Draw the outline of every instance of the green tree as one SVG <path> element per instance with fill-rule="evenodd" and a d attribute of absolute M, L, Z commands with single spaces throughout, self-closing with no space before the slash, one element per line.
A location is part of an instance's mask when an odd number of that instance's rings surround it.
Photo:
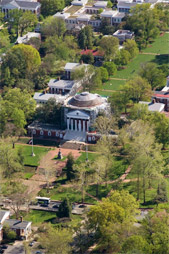
<path fill-rule="evenodd" d="M 5 223 L 5 225 L 3 227 L 3 233 L 4 239 L 11 240 L 16 240 L 16 238 L 17 236 L 15 231 L 11 230 L 7 223 Z"/>
<path fill-rule="evenodd" d="M 40 56 L 38 51 L 34 48 L 32 46 L 21 44 L 14 46 L 7 52 L 3 59 L 2 68 L 2 80 L 1 78 L 2 85 L 6 85 L 8 86 L 10 85 L 9 81 L 9 77 L 14 80 L 13 81 L 13 86 L 17 81 L 19 79 L 29 78 L 32 73 L 40 66 L 41 62 Z M 7 77 L 5 75 L 7 68 L 9 73 L 8 75 L 8 79 L 4 79 Z"/>
<path fill-rule="evenodd" d="M 68 198 L 64 199 L 62 203 L 60 204 L 57 214 L 59 218 L 63 218 L 66 217 L 70 218 L 71 216 L 71 204 L 70 204 L 68 199 L 66 199 Z"/>
<path fill-rule="evenodd" d="M 132 8 L 131 13 L 132 15 L 129 16 L 126 21 L 126 25 L 125 28 L 129 29 L 135 33 L 136 41 L 140 48 L 146 47 L 149 42 L 152 38 L 156 38 L 159 33 L 158 23 L 159 21 L 156 15 L 154 15 L 154 11 L 153 10 L 150 6 L 150 4 L 143 4 L 141 5 L 136 5 L 136 6 Z"/>
<path fill-rule="evenodd" d="M 92 53 L 88 53 L 90 54 L 83 54 L 81 57 L 81 61 L 83 61 L 85 63 L 89 64 L 93 64 L 94 62 L 94 57 Z"/>
<path fill-rule="evenodd" d="M 69 153 L 67 157 L 66 168 L 67 181 L 68 180 L 70 180 L 74 178 L 75 176 L 75 172 L 73 168 L 74 162 L 75 164 L 74 158 L 72 154 L 73 153 Z"/>
<path fill-rule="evenodd" d="M 53 36 L 62 37 L 66 31 L 66 26 L 64 20 L 60 18 L 53 17 L 50 17 L 46 18 L 42 26 L 42 34 L 46 37 L 52 36 L 53 38 Z"/>
<path fill-rule="evenodd" d="M 103 67 L 100 67 L 101 75 L 102 82 L 106 82 L 107 81 L 109 77 L 107 69 Z"/>
<path fill-rule="evenodd" d="M 23 36 L 23 33 L 30 29 L 34 28 L 38 22 L 37 15 L 33 13 L 30 11 L 25 11 L 22 15 L 19 20 L 19 28 L 21 36 Z"/>
<path fill-rule="evenodd" d="M 50 15 L 54 15 L 57 12 L 62 10 L 65 6 L 65 1 L 63 0 L 41 0 L 41 14 L 45 17 Z"/>
<path fill-rule="evenodd" d="M 143 196 L 143 203 L 147 202 L 146 201 L 146 193 L 147 189 L 151 187 L 151 184 L 154 179 L 160 179 L 163 168 L 163 159 L 161 153 L 161 146 L 155 142 L 155 137 L 153 133 L 152 127 L 146 121 L 146 123 L 141 120 L 134 121 L 130 126 L 125 127 L 121 130 L 121 134 L 119 136 L 119 140 L 123 142 L 121 143 L 126 146 L 126 150 L 129 155 L 132 166 L 132 170 L 137 177 L 137 200 L 141 199 L 140 198 L 140 193 L 142 190 Z"/>
<path fill-rule="evenodd" d="M 9 14 L 8 23 L 10 27 L 11 33 L 13 30 L 16 35 L 17 38 L 19 35 L 19 26 L 20 18 L 22 17 L 23 13 L 23 11 L 18 9 L 12 9 L 14 10 L 9 10 Z"/>
<path fill-rule="evenodd" d="M 145 253 L 150 254 L 152 253 L 151 250 L 151 246 L 150 248 L 149 244 L 146 239 L 145 239 L 140 235 L 133 235 L 126 239 L 127 240 L 123 243 L 122 248 L 122 253 L 127 254 L 138 253 L 136 254 L 142 253 L 147 254 Z"/>
<path fill-rule="evenodd" d="M 148 109 L 148 106 L 145 104 L 141 104 L 137 103 L 136 105 L 135 103 L 130 112 L 130 118 L 133 120 L 139 120 L 139 119 L 143 120 L 147 120 L 150 116 L 151 113 L 150 112 Z"/>
<path fill-rule="evenodd" d="M 109 76 L 116 74 L 117 70 L 116 65 L 112 62 L 104 62 L 103 67 L 107 69 Z"/>
<path fill-rule="evenodd" d="M 101 49 L 104 53 L 105 59 L 106 61 L 113 60 L 115 57 L 118 51 L 119 41 L 116 37 L 108 36 L 109 37 L 104 37 L 100 40 L 99 45 Z"/>
<path fill-rule="evenodd" d="M 93 45 L 93 31 L 91 26 L 84 26 L 86 27 L 82 29 L 79 34 L 78 39 L 79 47 L 82 49 L 89 48 L 87 49 L 92 49 Z"/>
<path fill-rule="evenodd" d="M 0 33 L 0 49 L 7 49 L 9 47 L 10 43 L 9 34 L 7 30 L 5 29 L 3 29 Z"/>
<path fill-rule="evenodd" d="M 157 88 L 162 86 L 165 82 L 165 76 L 162 70 L 158 69 L 156 64 L 155 63 L 145 62 L 147 63 L 143 63 L 140 68 L 138 74 L 139 72 L 139 74 L 142 78 L 146 79 L 151 86 L 153 88 Z"/>
<path fill-rule="evenodd" d="M 161 143 L 163 145 L 163 149 L 165 148 L 168 143 L 169 145 L 169 120 L 165 115 L 158 112 L 153 112 L 155 113 L 151 115 L 150 120 L 150 124 L 151 122 L 153 126 L 152 126 L 155 132 L 155 135 L 157 142 Z"/>
<path fill-rule="evenodd" d="M 144 79 L 138 76 L 137 76 L 130 80 L 123 86 L 122 91 L 127 91 L 125 92 L 129 94 L 131 100 L 138 103 L 141 100 L 150 100 L 151 96 L 152 93 L 150 84 Z"/>
<path fill-rule="evenodd" d="M 118 65 L 127 65 L 129 62 L 131 58 L 131 56 L 129 52 L 130 51 L 128 51 L 123 48 L 124 49 L 121 49 L 115 61 Z"/>
<path fill-rule="evenodd" d="M 158 183 L 157 194 L 154 200 L 157 204 L 165 202 L 168 202 L 167 191 L 167 184 L 165 180 L 163 180 Z"/>
<path fill-rule="evenodd" d="M 72 241 L 72 236 L 71 232 L 66 229 L 61 229 L 55 228 L 48 224 L 46 224 L 44 229 L 44 233 L 41 233 L 39 241 L 40 241 L 40 243 L 45 249 L 47 253 L 56 254 L 71 254 L 72 249 L 70 244 Z"/>
<path fill-rule="evenodd" d="M 136 43 L 134 40 L 126 40 L 123 45 L 125 50 L 127 50 L 130 54 L 132 60 L 137 54 L 138 56 L 139 51 Z"/>

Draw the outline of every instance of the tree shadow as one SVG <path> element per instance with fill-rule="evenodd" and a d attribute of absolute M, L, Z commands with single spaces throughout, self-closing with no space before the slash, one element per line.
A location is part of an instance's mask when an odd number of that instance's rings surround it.
<path fill-rule="evenodd" d="M 168 64 L 169 62 L 169 54 L 160 54 L 162 55 L 158 55 L 155 57 L 156 58 L 151 61 L 159 65 L 166 64 Z"/>

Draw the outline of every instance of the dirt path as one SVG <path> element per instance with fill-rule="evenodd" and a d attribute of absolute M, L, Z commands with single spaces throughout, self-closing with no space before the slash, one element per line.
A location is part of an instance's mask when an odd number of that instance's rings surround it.
<path fill-rule="evenodd" d="M 128 79 L 120 78 L 108 78 L 111 80 L 122 80 L 126 81 Z"/>
<path fill-rule="evenodd" d="M 147 55 L 156 55 L 154 56 L 159 55 L 161 55 L 157 53 L 145 52 L 141 52 L 138 54 Z"/>
<path fill-rule="evenodd" d="M 62 161 L 57 160 L 53 159 L 53 158 L 57 156 L 59 149 L 58 147 L 57 149 L 51 150 L 44 156 L 40 162 L 40 164 L 35 175 L 31 178 L 28 180 L 23 180 L 23 182 L 28 188 L 28 193 L 35 197 L 41 189 L 45 186 L 46 186 L 46 177 L 42 173 L 41 169 L 44 167 L 43 164 L 45 160 L 45 164 L 51 166 L 49 167 L 54 168 L 55 172 L 59 175 L 62 171 L 66 164 L 66 160 Z M 61 150 L 63 157 L 68 155 L 71 151 L 73 155 L 76 160 L 81 154 L 79 150 L 61 149 Z M 56 177 L 51 177 L 48 181 L 52 183 L 56 180 Z"/>

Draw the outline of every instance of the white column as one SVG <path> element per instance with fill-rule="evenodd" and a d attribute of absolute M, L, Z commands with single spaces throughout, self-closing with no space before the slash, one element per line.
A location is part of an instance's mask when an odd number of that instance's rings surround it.
<path fill-rule="evenodd" d="M 87 121 L 87 131 L 89 131 L 89 121 Z"/>
<path fill-rule="evenodd" d="M 86 130 L 85 125 L 85 120 L 83 120 L 83 132 L 87 131 Z"/>
<path fill-rule="evenodd" d="M 71 130 L 73 130 L 73 119 L 71 119 Z"/>
<path fill-rule="evenodd" d="M 77 131 L 77 120 L 75 120 L 75 131 Z"/>
<path fill-rule="evenodd" d="M 67 120 L 67 129 L 69 130 L 70 119 L 68 117 Z"/>
<path fill-rule="evenodd" d="M 81 131 L 81 120 L 79 120 L 79 131 Z"/>

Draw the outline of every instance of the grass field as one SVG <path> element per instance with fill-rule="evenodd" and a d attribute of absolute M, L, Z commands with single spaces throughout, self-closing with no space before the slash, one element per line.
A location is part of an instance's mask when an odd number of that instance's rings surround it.
<path fill-rule="evenodd" d="M 108 90 L 114 90 L 112 91 L 120 90 L 120 87 L 124 85 L 126 81 L 127 80 L 117 80 L 112 79 L 108 80 L 104 85 L 103 83 L 103 89 Z"/>
<path fill-rule="evenodd" d="M 43 223 L 44 222 L 48 222 L 53 219 L 56 218 L 56 214 L 52 212 L 40 211 L 35 210 L 31 210 L 24 218 L 24 220 L 31 221 L 33 222 L 33 224 Z"/>
<path fill-rule="evenodd" d="M 156 41 L 149 45 L 148 46 L 148 47 L 141 52 L 149 53 L 164 54 L 169 54 L 169 33 L 166 33 L 162 36 L 160 36 L 156 39 L 154 40 Z"/>
<path fill-rule="evenodd" d="M 34 138 L 33 141 L 34 145 L 50 146 L 58 147 L 59 144 L 60 143 L 54 140 L 52 140 L 42 139 Z M 31 138 L 29 137 L 21 137 L 18 141 L 18 143 L 24 144 L 28 144 Z"/>
<path fill-rule="evenodd" d="M 35 155 L 34 157 L 31 156 L 32 152 L 32 147 L 30 146 L 24 145 L 26 146 L 22 145 L 16 144 L 16 149 L 22 149 L 23 154 L 24 158 L 24 165 L 34 166 L 38 166 L 40 161 L 41 157 L 47 153 L 50 149 L 49 148 L 39 147 L 34 147 L 34 151 Z"/>

